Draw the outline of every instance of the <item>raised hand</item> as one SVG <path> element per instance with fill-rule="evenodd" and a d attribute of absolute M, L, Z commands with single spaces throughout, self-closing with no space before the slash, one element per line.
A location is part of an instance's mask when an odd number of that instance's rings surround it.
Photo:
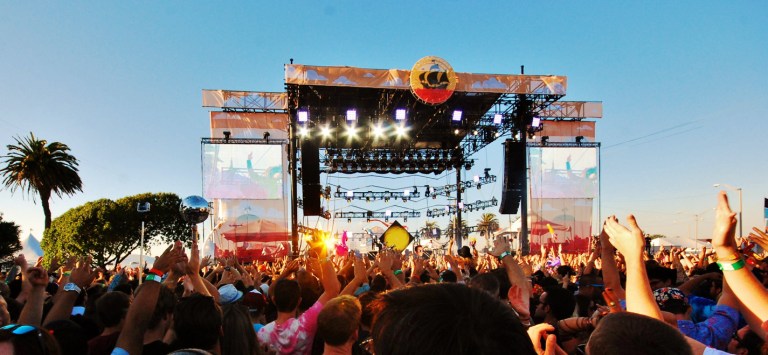
<path fill-rule="evenodd" d="M 720 191 L 718 198 L 718 204 L 716 208 L 715 219 L 715 226 L 712 237 L 712 244 L 719 257 L 729 257 L 736 253 L 737 246 L 735 240 L 735 227 L 737 222 L 735 213 L 731 211 L 729 204 L 727 195 L 725 191 Z"/>
<path fill-rule="evenodd" d="M 154 263 L 153 268 L 158 270 L 164 273 L 168 272 L 173 264 L 175 264 L 181 260 L 182 250 L 181 241 L 177 241 L 171 245 L 158 257 L 156 259 Z M 193 238 L 193 246 L 195 246 L 195 238 Z"/>
<path fill-rule="evenodd" d="M 26 278 L 34 288 L 45 288 L 48 283 L 48 276 L 47 272 L 44 268 L 38 267 L 27 268 L 26 274 Z"/>
<path fill-rule="evenodd" d="M 630 215 L 626 218 L 630 228 L 626 228 L 620 224 L 615 216 L 611 216 L 606 219 L 604 231 L 608 234 L 610 243 L 618 249 L 625 257 L 629 256 L 642 258 L 645 243 L 642 231 L 638 225 L 634 215 Z"/>
<path fill-rule="evenodd" d="M 566 355 L 567 353 L 558 346 L 556 336 L 553 334 L 548 334 L 548 332 L 552 332 L 556 329 L 551 325 L 547 323 L 542 323 L 528 328 L 527 332 L 537 354 L 542 355 Z M 542 348 L 541 344 L 541 340 L 545 340 L 545 348 Z"/>
<path fill-rule="evenodd" d="M 362 259 L 360 258 L 355 257 L 354 260 L 354 279 L 359 281 L 362 282 L 366 282 L 368 279 L 367 271 L 364 263 Z"/>
<path fill-rule="evenodd" d="M 91 268 L 91 258 L 87 258 L 80 261 L 77 266 L 72 269 L 70 277 L 70 282 L 75 284 L 81 288 L 88 286 L 95 278 L 98 273 Z"/>
<path fill-rule="evenodd" d="M 765 250 L 768 250 L 768 234 L 767 234 L 758 228 L 757 227 L 753 227 L 753 232 L 750 232 L 748 238 L 755 243 L 757 243 L 762 248 Z"/>
<path fill-rule="evenodd" d="M 510 250 L 509 242 L 508 241 L 506 237 L 507 236 L 497 236 L 494 240 L 493 244 L 493 248 L 489 251 L 490 254 L 497 257 L 501 255 L 503 253 Z"/>

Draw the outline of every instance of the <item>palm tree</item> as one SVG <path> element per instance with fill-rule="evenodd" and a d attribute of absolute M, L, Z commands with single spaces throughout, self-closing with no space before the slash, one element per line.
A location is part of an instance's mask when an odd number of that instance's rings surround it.
<path fill-rule="evenodd" d="M 437 229 L 438 225 L 436 221 L 429 221 L 429 220 L 425 222 L 425 225 L 423 231 L 423 237 L 432 237 L 433 235 L 433 230 Z"/>
<path fill-rule="evenodd" d="M 457 218 L 455 217 L 456 216 L 452 217 L 450 222 L 448 226 L 444 229 L 444 234 L 453 238 L 456 236 L 455 234 L 461 235 L 463 237 L 467 237 L 462 233 L 458 233 L 460 232 L 467 228 L 467 223 L 466 219 L 462 219 L 461 222 L 461 229 L 455 233 L 454 232 Z"/>
<path fill-rule="evenodd" d="M 485 237 L 487 241 L 493 232 L 499 229 L 499 221 L 494 213 L 483 213 L 478 221 L 477 227 Z"/>
<path fill-rule="evenodd" d="M 51 226 L 51 214 L 49 202 L 52 193 L 56 193 L 60 198 L 64 194 L 71 195 L 82 190 L 82 182 L 78 172 L 78 160 L 67 152 L 71 149 L 67 145 L 59 142 L 53 142 L 49 144 L 46 140 L 38 140 L 31 131 L 29 137 L 20 138 L 14 137 L 17 145 L 7 145 L 8 153 L 5 157 L 5 166 L 0 170 L 0 174 L 4 176 L 3 183 L 13 193 L 19 187 L 25 194 L 32 194 L 33 189 L 39 194 L 45 217 L 45 230 Z"/>

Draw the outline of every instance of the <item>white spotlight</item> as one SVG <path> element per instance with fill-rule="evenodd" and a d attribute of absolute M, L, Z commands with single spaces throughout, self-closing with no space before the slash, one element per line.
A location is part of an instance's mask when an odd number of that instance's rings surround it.
<path fill-rule="evenodd" d="M 302 126 L 300 129 L 299 134 L 304 137 L 308 136 L 309 134 L 309 129 L 306 127 Z"/>
<path fill-rule="evenodd" d="M 406 135 L 407 131 L 406 127 L 404 125 L 400 125 L 399 127 L 398 125 L 396 132 L 398 136 L 398 137 L 402 137 Z"/>
<path fill-rule="evenodd" d="M 452 120 L 455 121 L 461 121 L 462 117 L 462 111 L 458 110 L 455 110 L 453 113 Z"/>
<path fill-rule="evenodd" d="M 346 117 L 347 121 L 355 121 L 357 120 L 357 116 L 356 111 L 357 110 L 351 109 L 346 111 Z"/>
<path fill-rule="evenodd" d="M 497 114 L 494 115 L 493 123 L 498 125 L 502 123 L 502 115 L 497 113 Z"/>
<path fill-rule="evenodd" d="M 347 191 L 346 193 L 346 197 L 349 198 L 353 198 L 354 196 L 354 192 L 350 190 L 351 191 Z"/>
<path fill-rule="evenodd" d="M 476 183 L 480 182 L 480 177 L 478 175 L 474 175 L 473 180 Z"/>
<path fill-rule="evenodd" d="M 378 123 L 373 129 L 374 137 L 376 138 L 380 138 L 384 136 L 384 129 L 381 124 L 382 123 Z"/>
<path fill-rule="evenodd" d="M 298 111 L 298 122 L 304 123 L 308 122 L 308 112 L 306 111 Z"/>
<path fill-rule="evenodd" d="M 329 137 L 331 135 L 331 131 L 329 127 L 329 126 L 325 125 L 327 126 L 322 127 L 321 132 L 322 136 L 327 137 Z"/>
<path fill-rule="evenodd" d="M 396 112 L 396 117 L 395 115 L 396 120 L 405 120 L 406 118 L 406 110 L 404 109 L 397 109 Z"/>
<path fill-rule="evenodd" d="M 541 121 L 540 117 L 534 117 L 532 121 L 532 122 L 531 126 L 537 128 L 540 126 L 541 122 Z"/>

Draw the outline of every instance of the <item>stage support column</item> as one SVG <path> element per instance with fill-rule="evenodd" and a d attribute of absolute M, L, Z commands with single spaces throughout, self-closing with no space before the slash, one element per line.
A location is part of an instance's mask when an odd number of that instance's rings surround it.
<path fill-rule="evenodd" d="M 520 242 L 521 251 L 522 255 L 529 255 L 530 251 L 528 227 L 528 157 L 526 144 L 527 134 L 527 130 L 524 125 L 520 132 L 521 149 L 523 150 L 523 159 L 522 163 L 524 183 L 521 193 L 521 219 Z"/>
<path fill-rule="evenodd" d="M 457 195 L 456 202 L 456 226 L 454 226 L 454 236 L 457 247 L 457 251 L 462 248 L 463 231 L 462 224 L 462 211 L 459 207 L 462 202 L 462 182 L 461 175 L 462 163 L 464 159 L 462 154 L 461 160 L 459 158 L 456 167 L 455 165 L 456 175 L 456 191 Z"/>
<path fill-rule="evenodd" d="M 289 98 L 288 102 L 289 122 L 289 144 L 288 155 L 291 190 L 291 245 L 293 254 L 293 258 L 297 258 L 299 254 L 298 217 L 298 197 L 297 199 L 298 170 L 297 166 L 298 162 L 297 146 L 298 140 L 296 133 L 296 122 L 297 108 L 294 100 L 297 93 L 294 89 L 288 88 L 288 94 Z"/>

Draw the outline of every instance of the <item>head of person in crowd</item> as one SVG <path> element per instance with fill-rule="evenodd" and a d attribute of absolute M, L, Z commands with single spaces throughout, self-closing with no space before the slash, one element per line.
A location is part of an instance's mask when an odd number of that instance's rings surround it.
<path fill-rule="evenodd" d="M 418 245 L 418 244 L 414 246 L 414 256 L 418 258 L 424 258 L 424 250 L 422 245 Z"/>
<path fill-rule="evenodd" d="M 276 307 L 278 312 L 285 313 L 295 312 L 301 299 L 301 290 L 298 282 L 290 279 L 280 279 L 274 283 L 270 288 L 271 298 L 272 302 Z"/>
<path fill-rule="evenodd" d="M 122 329 L 128 309 L 131 303 L 130 296 L 122 292 L 112 291 L 114 292 L 108 292 L 99 298 L 96 303 L 96 309 L 97 319 L 99 323 L 105 330 L 105 332 L 113 333 Z M 113 331 L 108 331 L 109 329 Z"/>
<path fill-rule="evenodd" d="M 576 308 L 578 316 L 587 317 L 591 316 L 597 304 L 603 304 L 602 293 L 604 287 L 602 278 L 594 274 L 593 274 L 579 276 L 577 283 L 577 293 L 575 296 L 577 306 Z"/>
<path fill-rule="evenodd" d="M 145 338 L 146 340 L 149 335 L 149 338 L 154 339 L 162 340 L 165 334 L 170 327 L 172 322 L 174 310 L 177 302 L 176 297 L 172 290 L 166 287 L 162 287 L 159 292 L 158 299 L 147 327 Z"/>
<path fill-rule="evenodd" d="M 238 303 L 230 303 L 222 306 L 223 322 L 223 334 L 221 344 L 222 354 L 241 355 L 252 355 L 259 353 L 259 346 L 254 328 L 249 317 L 247 307 Z"/>
<path fill-rule="evenodd" d="M 707 298 L 711 300 L 716 301 L 723 290 L 723 283 L 721 279 L 706 279 L 695 289 L 693 293 L 695 296 Z"/>
<path fill-rule="evenodd" d="M 444 270 L 440 275 L 440 282 L 443 283 L 456 283 L 458 280 L 457 275 L 454 271 L 450 270 Z"/>
<path fill-rule="evenodd" d="M 265 313 L 267 305 L 266 299 L 264 295 L 255 289 L 243 295 L 242 304 L 247 308 L 250 320 L 252 324 L 266 324 L 266 318 Z"/>
<path fill-rule="evenodd" d="M 352 296 L 344 295 L 335 298 L 327 302 L 323 307 L 318 316 L 317 322 L 318 322 L 317 334 L 325 343 L 325 349 L 324 353 L 331 353 L 331 349 L 339 349 L 351 351 L 352 346 L 356 343 L 358 336 L 358 332 L 362 311 L 360 302 Z"/>
<path fill-rule="evenodd" d="M 379 294 L 369 291 L 362 294 L 357 298 L 360 303 L 362 312 L 360 320 L 361 330 L 365 331 L 366 333 L 370 331 L 374 315 L 372 307 L 369 305 L 379 298 Z"/>
<path fill-rule="evenodd" d="M 677 274 L 676 270 L 670 268 L 653 265 L 648 265 L 646 269 L 650 285 L 652 290 L 665 287 L 674 287 L 676 282 Z"/>
<path fill-rule="evenodd" d="M 683 292 L 676 288 L 668 287 L 663 287 L 653 291 L 653 295 L 659 307 L 662 311 L 668 312 L 679 316 L 683 319 L 687 319 L 690 317 L 691 309 L 687 297 Z"/>
<path fill-rule="evenodd" d="M 499 283 L 498 278 L 494 275 L 490 273 L 483 273 L 471 278 L 468 284 L 469 287 L 478 289 L 486 292 L 495 297 L 499 297 Z"/>
<path fill-rule="evenodd" d="M 727 348 L 727 352 L 733 354 L 740 355 L 765 354 L 762 350 L 765 345 L 765 341 L 756 333 L 745 326 L 735 332 Z"/>
<path fill-rule="evenodd" d="M 380 274 L 376 274 L 371 280 L 370 286 L 370 290 L 378 293 L 379 292 L 383 292 L 387 290 L 387 282 L 386 278 L 382 275 Z"/>
<path fill-rule="evenodd" d="M 310 272 L 304 269 L 300 269 L 296 274 L 296 279 L 299 283 L 301 294 L 301 300 L 299 304 L 299 310 L 304 311 L 310 308 L 318 299 L 322 292 L 322 287 L 316 277 Z"/>
<path fill-rule="evenodd" d="M 0 354 L 9 355 L 60 355 L 61 351 L 55 338 L 45 329 L 30 325 L 10 324 L 0 328 Z"/>
<path fill-rule="evenodd" d="M 237 289 L 234 284 L 226 284 L 218 288 L 220 296 L 219 301 L 220 305 L 225 305 L 234 303 L 240 300 L 243 296 L 243 292 Z"/>
<path fill-rule="evenodd" d="M 200 349 L 216 353 L 220 353 L 220 339 L 222 332 L 222 310 L 213 298 L 195 293 L 188 297 L 180 299 L 174 311 L 173 328 L 175 335 L 175 340 L 172 346 L 175 349 L 191 348 Z"/>
<path fill-rule="evenodd" d="M 384 294 L 371 304 L 375 313 L 371 333 L 373 345 L 376 354 L 499 354 L 503 353 L 522 354 L 535 354 L 533 346 L 522 325 L 510 307 L 485 292 L 459 284 L 443 283 L 401 289 Z"/>
<path fill-rule="evenodd" d="M 602 319 L 590 337 L 586 347 L 586 353 L 591 355 L 608 354 L 637 355 L 693 355 L 692 349 L 680 331 L 659 320 L 643 315 L 627 312 L 610 313 Z"/>
<path fill-rule="evenodd" d="M 539 322 L 545 322 L 554 325 L 560 320 L 568 318 L 572 316 L 574 312 L 576 304 L 574 296 L 567 290 L 561 287 L 552 287 L 546 288 L 539 298 L 539 303 L 536 307 L 534 314 L 534 318 Z"/>
<path fill-rule="evenodd" d="M 88 338 L 83 328 L 75 322 L 71 320 L 66 319 L 64 320 L 59 320 L 46 324 L 45 327 L 55 338 L 60 348 L 62 354 L 88 354 Z"/>

